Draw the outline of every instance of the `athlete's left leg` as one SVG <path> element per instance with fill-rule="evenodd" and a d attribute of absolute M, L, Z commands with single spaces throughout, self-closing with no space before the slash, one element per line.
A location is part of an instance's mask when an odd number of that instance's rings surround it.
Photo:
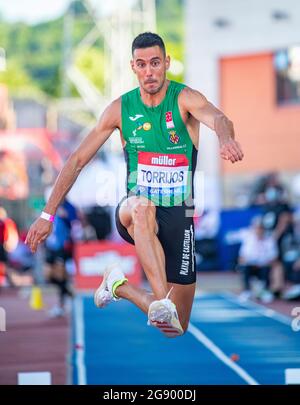
<path fill-rule="evenodd" d="M 188 327 L 192 307 L 195 293 L 196 283 L 185 285 L 172 283 L 168 283 L 169 291 L 171 290 L 169 297 L 176 306 L 180 323 L 184 331 L 186 331 Z M 116 290 L 118 297 L 124 298 L 130 301 L 139 307 L 143 312 L 148 313 L 149 305 L 155 300 L 155 296 L 147 291 L 128 283 L 119 286 Z"/>
<path fill-rule="evenodd" d="M 144 313 L 148 314 L 148 310 L 151 303 L 156 299 L 154 294 L 146 290 L 133 285 L 129 283 L 125 283 L 117 287 L 117 288 L 115 292 L 118 297 L 121 298 L 127 299 L 141 309 Z"/>
<path fill-rule="evenodd" d="M 126 299 L 130 301 L 138 307 L 145 313 L 148 314 L 149 323 L 158 328 L 169 337 L 175 337 L 183 334 L 187 330 L 194 297 L 196 283 L 188 284 L 186 285 L 174 283 L 167 283 L 169 291 L 168 299 L 157 301 L 155 295 L 141 288 L 135 286 L 127 282 L 125 282 L 115 288 L 114 293 L 116 297 Z M 156 321 L 153 320 L 151 315 L 149 315 L 153 310 L 155 305 L 155 310 L 160 314 Z M 123 278 L 125 274 L 121 273 L 116 275 L 118 280 Z M 106 304 L 97 305 L 97 291 L 95 295 L 96 299 L 95 304 L 98 306 L 105 306 Z M 107 303 L 112 300 L 110 295 Z M 166 319 L 160 319 L 161 316 Z M 172 314 L 171 318 L 168 316 Z"/>

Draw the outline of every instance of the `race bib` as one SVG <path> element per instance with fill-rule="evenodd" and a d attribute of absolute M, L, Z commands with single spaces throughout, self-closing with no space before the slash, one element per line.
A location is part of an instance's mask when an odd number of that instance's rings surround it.
<path fill-rule="evenodd" d="M 173 196 L 185 193 L 188 182 L 188 177 L 189 163 L 186 155 L 180 154 L 169 154 L 145 152 L 138 152 L 137 187 L 140 194 L 169 196 L 173 195 Z"/>

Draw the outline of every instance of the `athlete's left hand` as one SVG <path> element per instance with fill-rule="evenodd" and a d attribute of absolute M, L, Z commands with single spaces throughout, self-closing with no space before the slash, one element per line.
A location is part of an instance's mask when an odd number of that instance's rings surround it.
<path fill-rule="evenodd" d="M 239 143 L 232 138 L 230 137 L 223 137 L 225 138 L 219 140 L 220 144 L 220 151 L 221 157 L 225 160 L 229 160 L 233 163 L 237 162 L 242 160 L 244 156 L 243 152 Z"/>

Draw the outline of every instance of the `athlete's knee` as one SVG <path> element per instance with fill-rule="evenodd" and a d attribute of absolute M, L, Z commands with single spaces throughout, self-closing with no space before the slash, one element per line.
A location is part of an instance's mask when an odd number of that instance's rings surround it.
<path fill-rule="evenodd" d="M 128 198 L 123 200 L 120 206 L 119 211 L 119 217 L 121 224 L 127 228 L 131 226 L 133 222 L 133 212 L 134 208 L 138 201 L 138 197 L 134 196 L 132 196 Z"/>
<path fill-rule="evenodd" d="M 124 204 L 125 205 L 121 205 L 119 211 L 119 219 L 122 225 L 126 227 L 127 229 L 132 223 L 132 216 L 131 212 L 130 207 Z"/>
<path fill-rule="evenodd" d="M 137 226 L 145 228 L 155 229 L 155 223 L 156 225 L 155 217 L 156 209 L 154 204 L 147 200 L 142 198 L 137 200 L 133 208 L 133 210 L 132 217 L 134 226 Z"/>

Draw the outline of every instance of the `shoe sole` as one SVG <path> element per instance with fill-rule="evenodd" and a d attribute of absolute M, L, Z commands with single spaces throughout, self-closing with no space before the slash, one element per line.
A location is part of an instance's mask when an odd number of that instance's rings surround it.
<path fill-rule="evenodd" d="M 158 303 L 157 308 L 153 307 L 151 309 L 149 308 L 149 324 L 159 329 L 166 337 L 171 338 L 179 336 L 183 334 L 183 331 L 181 327 L 182 326 L 178 327 L 174 326 L 171 321 L 170 311 L 163 305 Z"/>
<path fill-rule="evenodd" d="M 172 325 L 172 324 L 168 322 L 150 321 L 150 324 L 155 327 L 159 329 L 166 337 L 171 338 L 172 338 L 183 335 L 183 332 L 181 328 L 177 328 Z"/>
<path fill-rule="evenodd" d="M 102 283 L 100 285 L 96 291 L 95 290 L 94 297 L 94 303 L 96 307 L 100 308 L 104 308 L 106 305 L 107 304 L 99 305 L 97 301 L 97 296 L 101 291 L 105 290 L 106 286 L 106 280 L 110 271 L 111 270 L 106 270 L 108 271 L 104 272 L 103 279 Z"/>

